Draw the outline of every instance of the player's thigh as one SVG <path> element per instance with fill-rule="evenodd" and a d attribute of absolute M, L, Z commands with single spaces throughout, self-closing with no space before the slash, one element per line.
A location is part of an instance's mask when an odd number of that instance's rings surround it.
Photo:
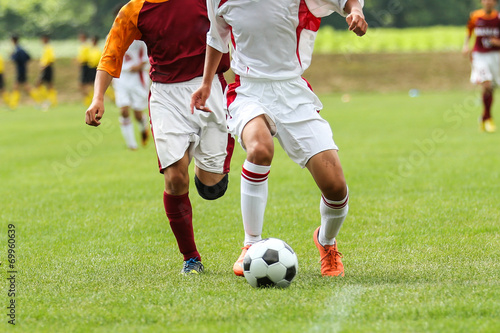
<path fill-rule="evenodd" d="M 151 128 L 158 159 L 159 167 L 162 170 L 180 160 L 187 152 L 190 161 L 194 152 L 194 148 L 199 144 L 199 137 L 197 134 L 199 130 L 198 126 L 190 120 L 191 116 L 190 111 L 186 107 L 186 101 L 183 99 L 176 101 L 175 96 L 179 96 L 179 91 L 172 91 L 168 85 L 154 83 L 151 89 L 150 108 L 150 112 Z"/>
<path fill-rule="evenodd" d="M 221 174 L 229 172 L 229 165 L 234 145 L 234 141 L 228 131 L 226 119 L 226 112 L 224 108 L 224 96 L 222 86 L 217 77 L 212 83 L 211 94 L 206 103 L 212 112 L 205 112 L 198 110 L 194 110 L 194 114 L 192 115 L 200 129 L 198 133 L 199 137 L 199 142 L 194 151 L 194 157 L 197 168 L 212 173 Z"/>
<path fill-rule="evenodd" d="M 228 127 L 230 132 L 237 137 L 239 142 L 244 150 L 246 150 L 246 144 L 243 139 L 249 142 L 258 142 L 258 140 L 263 140 L 269 143 L 276 132 L 276 126 L 275 121 L 271 112 L 266 105 L 266 90 L 269 95 L 269 84 L 258 82 L 245 82 L 243 79 L 241 85 L 232 89 L 228 89 L 228 99 L 231 97 L 232 101 L 228 107 L 228 112 L 230 116 L 228 120 Z M 260 135 L 256 135 L 256 132 L 264 131 L 269 132 L 271 137 L 266 132 L 265 137 Z M 276 99 L 274 95 L 269 98 Z"/>
<path fill-rule="evenodd" d="M 314 156 L 319 153 L 328 150 L 337 150 L 338 148 L 333 139 L 333 135 L 329 123 L 320 116 L 312 107 L 305 105 L 297 110 L 293 110 L 295 116 L 291 116 L 286 120 L 282 119 L 277 124 L 277 138 L 280 144 L 291 159 L 303 168 L 305 167 L 307 162 Z"/>

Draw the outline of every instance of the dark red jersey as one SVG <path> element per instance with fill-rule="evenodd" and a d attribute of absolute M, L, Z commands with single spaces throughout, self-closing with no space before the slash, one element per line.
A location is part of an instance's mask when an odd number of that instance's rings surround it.
<path fill-rule="evenodd" d="M 476 38 L 473 51 L 478 52 L 487 52 L 500 50 L 500 47 L 491 46 L 490 38 L 500 38 L 500 24 L 499 11 L 494 10 L 488 14 L 484 9 L 480 10 L 477 10 L 471 13 L 467 26 L 469 37 L 474 33 Z"/>
<path fill-rule="evenodd" d="M 146 43 L 151 66 L 150 75 L 152 81 L 163 83 L 183 82 L 203 75 L 206 45 L 206 35 L 210 27 L 210 23 L 207 17 L 206 0 L 132 0 L 121 9 L 108 35 L 98 69 L 105 71 L 114 77 L 120 77 L 123 56 L 134 39 L 142 40 Z M 224 54 L 218 69 L 216 73 L 223 73 L 229 69 L 230 63 L 228 54 Z"/>

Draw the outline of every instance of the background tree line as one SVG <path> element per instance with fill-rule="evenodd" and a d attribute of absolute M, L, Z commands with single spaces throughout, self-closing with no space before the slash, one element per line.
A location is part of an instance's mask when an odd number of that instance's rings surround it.
<path fill-rule="evenodd" d="M 127 2 L 120 0 L 87 0 L 83 1 L 67 0 L 0 0 L 0 33 L 4 40 L 13 33 L 17 33 L 27 37 L 36 37 L 43 33 L 48 33 L 55 39 L 73 38 L 80 31 L 84 31 L 104 37 L 108 32 L 114 18 L 113 10 Z M 464 0 L 460 1 L 450 0 L 365 0 L 365 14 L 371 27 L 393 27 L 398 28 L 440 25 L 465 25 L 470 11 L 480 7 L 480 0 Z M 323 20 L 323 24 L 331 25 L 336 28 L 343 30 L 346 26 L 345 21 L 337 15 L 331 15 Z"/>

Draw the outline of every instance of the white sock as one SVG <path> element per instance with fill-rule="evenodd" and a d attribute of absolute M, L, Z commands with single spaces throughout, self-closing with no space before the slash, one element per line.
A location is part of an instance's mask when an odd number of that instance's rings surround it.
<path fill-rule="evenodd" d="M 241 177 L 241 208 L 245 234 L 245 239 L 244 246 L 252 244 L 262 239 L 261 237 L 264 219 L 264 215 L 267 202 L 268 192 L 268 183 L 267 179 L 271 166 L 265 166 L 257 165 L 245 160 L 242 170 Z"/>
<path fill-rule="evenodd" d="M 119 120 L 122 134 L 124 138 L 126 144 L 128 148 L 133 149 L 137 149 L 137 143 L 135 138 L 134 129 L 133 125 L 129 117 L 125 118 L 123 117 L 119 117 Z"/>
<path fill-rule="evenodd" d="M 335 239 L 347 215 L 348 211 L 348 192 L 346 196 L 342 201 L 334 201 L 326 199 L 322 194 L 320 205 L 321 221 L 321 225 L 319 235 L 319 240 L 320 244 L 325 245 L 332 245 L 335 243 Z"/>

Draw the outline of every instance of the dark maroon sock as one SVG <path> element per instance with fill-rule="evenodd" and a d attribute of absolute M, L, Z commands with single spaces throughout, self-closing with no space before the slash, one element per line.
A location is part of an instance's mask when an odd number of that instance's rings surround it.
<path fill-rule="evenodd" d="M 482 120 L 484 121 L 490 118 L 491 118 L 491 107 L 493 100 L 493 96 L 492 92 L 484 92 L 483 94 L 483 98 L 484 110 Z"/>
<path fill-rule="evenodd" d="M 199 258 L 196 260 L 201 260 L 201 256 L 197 250 L 194 238 L 194 234 L 192 222 L 192 207 L 189 198 L 188 193 L 177 196 L 168 194 L 164 191 L 163 199 L 165 210 L 170 223 L 171 228 L 177 241 L 180 252 L 183 254 L 185 260 L 192 258 Z"/>

